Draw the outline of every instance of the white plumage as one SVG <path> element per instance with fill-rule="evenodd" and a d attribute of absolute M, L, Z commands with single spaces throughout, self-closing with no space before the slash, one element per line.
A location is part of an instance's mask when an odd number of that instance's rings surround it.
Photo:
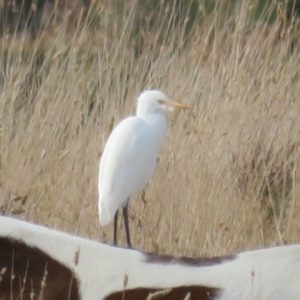
<path fill-rule="evenodd" d="M 106 226 L 115 216 L 115 227 L 117 222 L 117 211 L 121 206 L 123 209 L 128 247 L 130 245 L 129 229 L 127 233 L 128 222 L 127 216 L 127 204 L 137 193 L 141 191 L 150 179 L 154 171 L 157 158 L 165 137 L 167 129 L 167 124 L 164 112 L 173 108 L 185 109 L 187 106 L 176 103 L 170 102 L 167 96 L 160 91 L 154 90 L 149 90 L 142 93 L 138 98 L 137 111 L 136 115 L 123 120 L 113 131 L 108 140 L 101 158 L 100 165 L 98 190 L 99 188 L 99 204 L 98 204 L 100 223 Z M 116 245 L 116 235 L 114 241 Z"/>

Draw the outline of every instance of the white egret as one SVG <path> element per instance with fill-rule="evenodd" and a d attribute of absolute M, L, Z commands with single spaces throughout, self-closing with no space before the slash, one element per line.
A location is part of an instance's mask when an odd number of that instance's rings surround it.
<path fill-rule="evenodd" d="M 156 90 L 146 90 L 138 98 L 136 115 L 123 120 L 113 131 L 108 140 L 102 155 L 100 163 L 99 178 L 98 186 L 99 192 L 99 201 L 98 206 L 100 223 L 104 225 L 108 224 L 114 216 L 114 244 L 117 245 L 117 231 L 118 209 L 122 206 L 126 234 L 127 244 L 131 249 L 131 244 L 128 220 L 128 203 L 136 194 L 142 190 L 150 179 L 154 171 L 158 155 L 167 131 L 167 125 L 164 111 L 176 109 L 187 109 L 187 106 L 169 101 L 168 97 L 160 91 Z"/>

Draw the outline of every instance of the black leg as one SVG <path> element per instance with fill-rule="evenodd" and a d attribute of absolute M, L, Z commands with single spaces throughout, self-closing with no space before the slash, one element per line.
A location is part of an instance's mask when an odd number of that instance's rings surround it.
<path fill-rule="evenodd" d="M 117 233 L 118 217 L 118 209 L 117 211 L 114 218 L 114 245 L 117 245 Z"/>
<path fill-rule="evenodd" d="M 131 244 L 130 235 L 129 227 L 128 212 L 128 200 L 127 203 L 125 207 L 123 207 L 123 214 L 125 226 L 126 236 L 128 248 L 132 248 Z"/>

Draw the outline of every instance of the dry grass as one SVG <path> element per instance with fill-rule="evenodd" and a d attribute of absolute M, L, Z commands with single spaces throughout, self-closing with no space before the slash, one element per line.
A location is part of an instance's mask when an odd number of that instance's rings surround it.
<path fill-rule="evenodd" d="M 69 32 L 63 25 L 55 32 L 42 34 L 34 43 L 21 36 L 2 38 L 0 49 L 0 171 L 0 213 L 36 222 L 54 228 L 110 243 L 112 239 L 112 224 L 100 228 L 97 212 L 97 183 L 99 158 L 112 127 L 123 118 L 133 113 L 137 96 L 145 88 L 160 88 L 173 99 L 189 104 L 189 112 L 169 115 L 170 130 L 154 175 L 144 194 L 130 204 L 131 229 L 134 246 L 145 251 L 187 255 L 215 255 L 264 246 L 299 242 L 300 186 L 298 172 L 300 116 L 299 91 L 299 47 L 292 38 L 293 26 L 279 31 L 279 20 L 271 26 L 261 22 L 251 23 L 245 16 L 248 7 L 241 7 L 235 18 L 223 22 L 217 11 L 207 18 L 202 26 L 192 28 L 190 41 L 184 44 L 182 37 L 184 29 L 172 25 L 168 37 L 164 37 L 159 24 L 153 29 L 141 32 L 144 50 L 137 56 L 134 41 L 130 33 L 132 12 L 124 15 L 116 28 L 111 25 L 109 12 L 101 10 L 103 25 L 96 33 L 84 26 Z M 120 243 L 125 244 L 123 225 Z"/>

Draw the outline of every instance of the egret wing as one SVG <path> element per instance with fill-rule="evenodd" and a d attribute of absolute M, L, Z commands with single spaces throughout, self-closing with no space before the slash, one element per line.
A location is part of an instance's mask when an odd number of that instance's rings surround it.
<path fill-rule="evenodd" d="M 153 137 L 147 123 L 138 117 L 131 117 L 121 122 L 114 130 L 109 138 L 102 156 L 100 164 L 99 185 L 99 208 L 100 222 L 104 225 L 110 222 L 118 208 L 125 204 L 128 198 L 132 197 L 142 189 L 149 180 L 154 170 L 158 152 L 153 147 Z"/>

